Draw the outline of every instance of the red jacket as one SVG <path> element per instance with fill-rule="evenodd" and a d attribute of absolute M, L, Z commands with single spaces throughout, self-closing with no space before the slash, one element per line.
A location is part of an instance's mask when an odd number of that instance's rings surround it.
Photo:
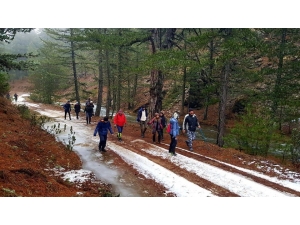
<path fill-rule="evenodd" d="M 119 113 L 119 112 L 114 116 L 114 120 L 113 121 L 115 125 L 120 126 L 124 126 L 125 123 L 126 125 L 126 117 L 124 113 Z"/>

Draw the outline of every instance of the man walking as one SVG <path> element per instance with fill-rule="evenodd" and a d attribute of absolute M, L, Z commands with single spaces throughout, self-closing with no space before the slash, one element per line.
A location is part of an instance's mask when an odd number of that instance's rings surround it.
<path fill-rule="evenodd" d="M 71 110 L 71 106 L 70 101 L 67 101 L 66 105 L 65 103 L 63 107 L 65 112 L 65 120 L 66 118 L 67 113 L 69 116 L 70 121 L 71 119 L 71 115 L 70 114 Z"/>
<path fill-rule="evenodd" d="M 76 118 L 79 119 L 79 113 L 81 109 L 81 107 L 79 103 L 77 101 L 76 104 L 74 106 L 74 110 L 76 114 Z"/>
<path fill-rule="evenodd" d="M 100 138 L 99 147 L 99 151 L 104 152 L 106 152 L 105 148 L 106 146 L 108 130 L 109 130 L 112 135 L 113 133 L 110 122 L 108 121 L 108 117 L 105 116 L 102 120 L 99 121 L 94 131 L 94 136 L 96 136 L 98 132 Z"/>
<path fill-rule="evenodd" d="M 141 137 L 143 137 L 144 139 L 146 128 L 147 130 L 147 122 L 146 122 L 148 117 L 148 113 L 146 108 L 144 107 L 146 106 L 142 106 L 139 110 L 137 116 L 137 120 L 140 124 L 141 133 Z"/>
<path fill-rule="evenodd" d="M 189 109 L 189 113 L 184 117 L 182 128 L 183 128 L 183 133 L 187 132 L 188 141 L 187 139 L 186 142 L 186 143 L 189 148 L 190 151 L 193 151 L 192 144 L 193 146 L 193 139 L 194 141 L 196 136 L 195 132 L 197 127 L 200 128 L 201 128 L 197 118 L 195 114 L 194 113 L 193 109 Z"/>

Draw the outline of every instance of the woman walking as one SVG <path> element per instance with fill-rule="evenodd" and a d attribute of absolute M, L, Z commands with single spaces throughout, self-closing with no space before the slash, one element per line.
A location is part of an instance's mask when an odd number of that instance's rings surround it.
<path fill-rule="evenodd" d="M 148 124 L 152 126 L 152 135 L 153 135 L 152 137 L 153 143 L 156 143 L 156 133 L 158 137 L 158 142 L 160 145 L 161 139 L 161 134 L 163 127 L 161 121 L 161 119 L 159 113 L 155 113 L 155 116 Z"/>
<path fill-rule="evenodd" d="M 173 114 L 173 116 L 170 120 L 170 133 L 169 133 L 171 138 L 171 142 L 169 148 L 169 153 L 174 156 L 178 155 L 177 154 L 176 155 L 175 150 L 177 143 L 177 137 L 179 134 L 180 127 L 177 119 L 179 117 L 175 117 Z"/>

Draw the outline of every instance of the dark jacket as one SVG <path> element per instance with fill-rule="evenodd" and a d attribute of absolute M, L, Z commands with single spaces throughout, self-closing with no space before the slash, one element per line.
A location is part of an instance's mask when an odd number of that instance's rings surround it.
<path fill-rule="evenodd" d="M 65 103 L 63 107 L 66 112 L 70 112 L 71 110 L 71 104 L 70 103 L 66 103 L 66 105 Z"/>
<path fill-rule="evenodd" d="M 84 113 L 85 111 L 88 115 L 88 116 L 92 117 L 93 111 L 93 106 L 90 104 L 89 104 L 85 106 Z"/>
<path fill-rule="evenodd" d="M 113 133 L 110 122 L 108 121 L 101 120 L 100 123 L 99 121 L 94 131 L 94 136 L 98 135 L 97 134 L 97 133 L 102 136 L 106 136 L 108 132 L 108 129 L 112 135 Z"/>
<path fill-rule="evenodd" d="M 186 130 L 192 131 L 194 132 L 198 126 L 200 126 L 197 118 L 195 114 L 191 116 L 192 115 L 188 114 L 184 117 L 183 124 L 183 129 Z"/>
<path fill-rule="evenodd" d="M 139 123 L 142 115 L 143 108 L 140 108 L 137 115 L 137 120 Z M 146 114 L 146 118 L 149 118 L 148 117 L 148 112 L 146 108 L 145 110 Z M 146 120 L 147 120 L 148 119 L 146 119 Z"/>
<path fill-rule="evenodd" d="M 81 107 L 80 104 L 75 104 L 74 107 L 75 112 L 80 112 Z"/>
<path fill-rule="evenodd" d="M 160 115 L 161 121 L 161 125 L 162 123 L 163 128 L 165 128 L 167 124 L 167 120 L 165 116 L 163 114 L 161 117 Z"/>

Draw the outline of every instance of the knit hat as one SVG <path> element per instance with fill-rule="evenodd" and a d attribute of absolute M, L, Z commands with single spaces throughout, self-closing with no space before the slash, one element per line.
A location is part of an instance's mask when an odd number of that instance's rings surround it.
<path fill-rule="evenodd" d="M 193 111 L 193 109 L 191 108 L 189 108 L 189 112 Z"/>
<path fill-rule="evenodd" d="M 108 117 L 106 115 L 104 118 L 104 121 L 108 121 Z"/>

